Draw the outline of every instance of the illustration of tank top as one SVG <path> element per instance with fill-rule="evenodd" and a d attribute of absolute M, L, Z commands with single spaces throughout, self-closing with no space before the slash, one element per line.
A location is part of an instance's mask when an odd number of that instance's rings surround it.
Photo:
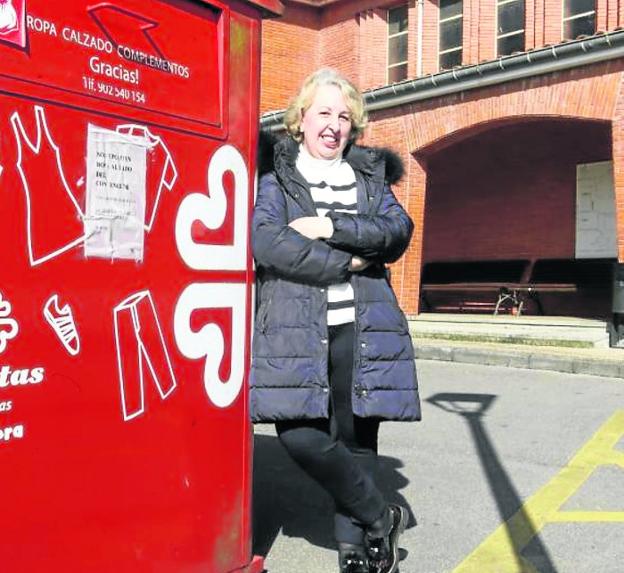
<path fill-rule="evenodd" d="M 147 127 L 134 124 L 124 124 L 116 127 L 116 133 L 140 137 L 144 138 L 148 143 L 148 156 L 147 169 L 145 230 L 150 232 L 155 221 L 160 200 L 163 189 L 171 190 L 175 184 L 178 174 L 170 152 L 162 139 L 152 134 Z"/>
<path fill-rule="evenodd" d="M 31 266 L 43 263 L 78 245 L 84 240 L 83 213 L 67 182 L 64 172 L 59 148 L 53 140 L 48 127 L 44 109 L 40 106 L 35 106 L 36 136 L 33 142 L 26 133 L 21 118 L 17 112 L 13 113 L 10 119 L 15 137 L 17 149 L 17 167 L 25 196 L 27 215 L 28 252 Z"/>
<path fill-rule="evenodd" d="M 0 3 L 0 35 L 4 35 L 16 31 L 18 27 L 18 20 L 17 13 L 12 3 L 12 0 L 5 0 L 5 2 Z"/>

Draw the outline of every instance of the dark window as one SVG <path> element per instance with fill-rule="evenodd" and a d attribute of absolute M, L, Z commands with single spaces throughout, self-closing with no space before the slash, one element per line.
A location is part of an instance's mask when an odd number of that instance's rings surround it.
<path fill-rule="evenodd" d="M 564 0 L 564 19 L 590 12 L 595 12 L 595 0 Z"/>
<path fill-rule="evenodd" d="M 499 0 L 497 4 L 497 55 L 502 56 L 525 50 L 525 0 Z"/>
<path fill-rule="evenodd" d="M 388 34 L 391 36 L 407 31 L 408 25 L 408 12 L 407 5 L 406 5 L 388 10 Z"/>
<path fill-rule="evenodd" d="M 525 5 L 524 0 L 513 0 L 509 1 L 498 2 L 498 34 L 501 35 L 520 30 L 524 30 L 525 18 Z"/>
<path fill-rule="evenodd" d="M 462 61 L 462 50 L 460 49 L 455 51 L 443 53 L 440 54 L 440 70 L 449 69 L 461 65 Z"/>
<path fill-rule="evenodd" d="M 403 64 L 395 66 L 388 68 L 388 83 L 394 83 L 399 82 L 403 80 L 407 77 L 407 64 Z"/>
<path fill-rule="evenodd" d="M 563 35 L 563 40 L 572 40 L 582 36 L 587 36 L 595 34 L 596 28 L 596 19 L 595 0 L 564 0 Z"/>
<path fill-rule="evenodd" d="M 463 20 L 463 4 L 462 0 L 440 0 L 439 9 L 439 65 L 440 69 L 448 69 L 462 64 Z"/>
<path fill-rule="evenodd" d="M 404 80 L 407 76 L 408 44 L 408 9 L 407 4 L 388 10 L 388 70 L 387 74 L 389 83 L 394 83 Z"/>
<path fill-rule="evenodd" d="M 392 37 L 389 38 L 389 48 L 388 61 L 389 65 L 400 64 L 407 61 L 407 53 L 408 39 L 406 34 Z"/>
<path fill-rule="evenodd" d="M 457 16 L 461 16 L 463 11 L 463 0 L 441 0 L 439 9 L 440 11 L 439 17 L 440 21 L 445 20 L 449 18 Z"/>
<path fill-rule="evenodd" d="M 497 48 L 498 46 L 498 55 L 500 56 L 509 55 L 517 52 L 521 52 L 525 50 L 525 43 L 524 34 L 519 34 L 517 35 L 507 36 L 498 39 Z"/>
<path fill-rule="evenodd" d="M 458 18 L 443 22 L 440 28 L 440 51 L 443 51 L 454 48 L 461 47 L 462 43 L 463 29 L 463 18 Z"/>

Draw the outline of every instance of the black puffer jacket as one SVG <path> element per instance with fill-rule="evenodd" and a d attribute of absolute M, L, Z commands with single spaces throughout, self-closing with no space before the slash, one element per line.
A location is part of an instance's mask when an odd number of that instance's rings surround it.
<path fill-rule="evenodd" d="M 328 417 L 329 402 L 328 367 L 327 285 L 351 281 L 355 295 L 355 350 L 352 404 L 355 415 L 393 420 L 420 420 L 420 408 L 412 344 L 406 320 L 388 283 L 384 264 L 397 260 L 407 248 L 413 229 L 412 222 L 388 186 L 403 174 L 400 160 L 388 151 L 351 145 L 344 156 L 356 173 L 358 214 L 330 213 L 335 228 L 331 240 L 310 240 L 288 226 L 289 222 L 302 216 L 316 216 L 316 210 L 307 184 L 295 166 L 299 145 L 288 136 L 275 144 L 273 165 L 260 178 L 252 229 L 252 245 L 258 273 L 258 310 L 255 322 L 251 376 L 251 413 L 254 421 Z M 376 261 L 362 273 L 350 273 L 349 266 L 353 254 Z"/>

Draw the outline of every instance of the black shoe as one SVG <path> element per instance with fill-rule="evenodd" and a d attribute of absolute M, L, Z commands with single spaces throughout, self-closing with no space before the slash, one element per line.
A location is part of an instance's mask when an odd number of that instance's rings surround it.
<path fill-rule="evenodd" d="M 408 513 L 406 509 L 398 505 L 390 504 L 388 507 L 389 517 L 388 521 L 387 534 L 381 537 L 373 536 L 369 530 L 366 535 L 366 541 L 367 549 L 370 561 L 370 567 L 371 573 L 397 573 L 399 564 L 399 537 L 404 531 L 406 527 L 408 519 Z"/>
<path fill-rule="evenodd" d="M 339 559 L 340 573 L 370 573 L 368 560 L 364 546 L 353 545 L 344 543 L 339 543 Z"/>

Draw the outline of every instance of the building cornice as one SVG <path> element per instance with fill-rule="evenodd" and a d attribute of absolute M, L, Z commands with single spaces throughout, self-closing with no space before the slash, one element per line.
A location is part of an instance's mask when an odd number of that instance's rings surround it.
<path fill-rule="evenodd" d="M 364 92 L 367 111 L 372 112 L 498 84 L 532 77 L 624 57 L 624 30 L 619 30 L 559 44 L 500 58 L 474 65 L 469 65 L 377 88 Z M 264 113 L 261 118 L 261 129 L 281 130 L 284 110 Z"/>

